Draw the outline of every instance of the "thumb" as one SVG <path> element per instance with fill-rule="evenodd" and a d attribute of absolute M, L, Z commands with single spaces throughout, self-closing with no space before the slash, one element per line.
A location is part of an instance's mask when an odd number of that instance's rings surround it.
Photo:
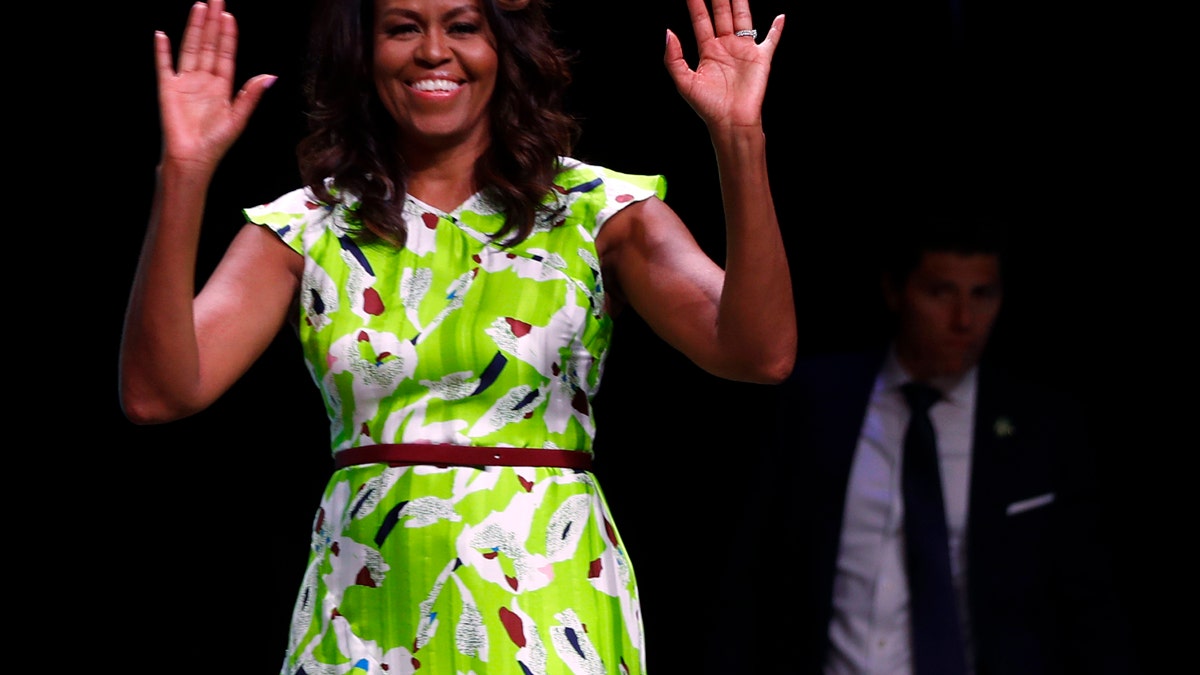
<path fill-rule="evenodd" d="M 690 68 L 684 59 L 682 47 L 678 38 L 671 30 L 667 28 L 666 41 L 666 46 L 664 54 L 664 65 L 677 87 L 681 86 L 690 72 Z"/>
<path fill-rule="evenodd" d="M 235 116 L 245 123 L 256 108 L 266 90 L 272 86 L 277 80 L 277 76 L 264 74 L 253 77 L 237 93 L 232 103 L 232 110 Z"/>

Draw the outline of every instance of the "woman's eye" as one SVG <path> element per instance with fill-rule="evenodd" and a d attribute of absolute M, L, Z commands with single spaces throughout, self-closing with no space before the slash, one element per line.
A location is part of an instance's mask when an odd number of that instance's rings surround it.
<path fill-rule="evenodd" d="M 474 34 L 480 32 L 481 29 L 479 24 L 471 22 L 457 22 L 452 24 L 449 28 L 449 33 L 466 34 Z"/>
<path fill-rule="evenodd" d="M 410 24 L 398 24 L 385 27 L 385 34 L 389 36 L 395 36 L 413 34 L 418 33 L 418 28 L 416 24 L 408 23 Z"/>

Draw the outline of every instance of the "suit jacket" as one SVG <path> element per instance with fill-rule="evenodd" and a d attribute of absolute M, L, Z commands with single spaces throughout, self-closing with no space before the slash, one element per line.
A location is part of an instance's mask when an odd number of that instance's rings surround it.
<path fill-rule="evenodd" d="M 985 363 L 980 366 L 967 521 L 967 573 L 977 675 L 1029 675 L 1074 673 L 1127 675 L 1136 671 L 1128 622 L 1120 605 L 1104 536 L 1095 464 L 1090 454 L 1082 410 L 1072 400 L 1008 376 L 1003 369 Z M 770 613 L 757 626 L 767 645 L 748 662 L 744 659 L 726 672 L 818 674 L 826 651 L 843 508 L 851 465 L 870 393 L 886 351 L 800 360 L 790 380 L 779 387 L 775 427 L 763 469 L 773 482 L 751 506 L 744 529 L 751 552 L 736 572 L 757 583 L 755 594 Z"/>

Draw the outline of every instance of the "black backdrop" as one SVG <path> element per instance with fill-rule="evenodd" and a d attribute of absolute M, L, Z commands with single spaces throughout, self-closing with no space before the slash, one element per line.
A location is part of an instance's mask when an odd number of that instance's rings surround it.
<path fill-rule="evenodd" d="M 1167 491 L 1157 485 L 1180 446 L 1182 421 L 1166 395 L 1181 372 L 1179 329 L 1191 308 L 1178 291 L 1186 270 L 1175 261 L 1188 223 L 1165 204 L 1177 180 L 1158 167 L 1177 150 L 1173 96 L 1161 75 L 1170 65 L 1169 17 L 1128 14 L 1084 3 L 965 0 L 967 47 L 953 47 L 943 6 L 935 2 L 793 3 L 757 0 L 753 6 L 760 33 L 776 13 L 789 14 L 764 110 L 773 188 L 793 267 L 803 351 L 858 345 L 881 321 L 863 243 L 905 211 L 949 204 L 990 204 L 1019 222 L 1017 263 L 993 347 L 1023 372 L 1077 392 L 1092 412 L 1107 480 L 1122 582 L 1150 672 L 1169 662 L 1171 625 L 1158 612 L 1160 595 L 1170 593 L 1171 545 L 1160 541 Z M 51 123 L 45 147 L 21 166 L 45 206 L 31 242 L 53 253 L 46 284 L 36 297 L 59 297 L 58 312 L 36 318 L 42 358 L 16 360 L 45 391 L 25 397 L 37 403 L 15 421 L 36 423 L 47 454 L 34 453 L 24 480 L 73 495 L 47 528 L 52 543 L 38 560 L 59 579 L 87 579 L 76 593 L 90 634 L 147 662 L 237 664 L 239 673 L 276 670 L 307 549 L 311 515 L 329 467 L 323 407 L 287 333 L 221 402 L 190 419 L 160 427 L 135 427 L 121 417 L 116 397 L 116 358 L 121 316 L 148 210 L 159 145 L 151 36 L 163 28 L 177 44 L 190 2 L 169 0 L 126 13 L 100 6 L 44 37 L 46 69 L 28 85 L 35 97 L 25 129 Z M 747 608 L 715 607 L 699 570 L 718 555 L 732 500 L 754 488 L 754 468 L 738 464 L 769 394 L 764 387 L 721 381 L 697 371 L 629 315 L 622 318 L 598 407 L 597 469 L 641 580 L 651 670 L 662 672 L 706 639 L 725 639 L 724 623 Z M 674 90 L 661 62 L 665 28 L 678 32 L 695 63 L 684 0 L 581 2 L 559 0 L 552 10 L 564 44 L 580 52 L 570 103 L 586 125 L 577 156 L 624 170 L 667 175 L 670 202 L 719 261 L 723 246 L 715 165 L 703 126 Z M 292 146 L 303 130 L 298 78 L 309 2 L 234 2 L 242 36 L 238 80 L 263 71 L 280 75 L 215 179 L 203 230 L 200 275 L 206 275 L 241 222 L 239 208 L 272 198 L 296 185 Z M 56 634 L 82 618 L 56 609 L 42 627 Z M 69 340 L 51 338 L 84 330 L 81 359 Z M 61 417 L 71 409 L 87 412 L 79 421 Z M 50 231 L 70 236 L 50 245 Z"/>

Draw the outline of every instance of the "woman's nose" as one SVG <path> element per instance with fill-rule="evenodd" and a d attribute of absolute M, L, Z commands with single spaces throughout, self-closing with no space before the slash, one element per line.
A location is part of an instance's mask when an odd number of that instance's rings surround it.
<path fill-rule="evenodd" d="M 450 57 L 445 34 L 436 28 L 425 33 L 421 38 L 419 46 L 415 53 L 416 57 L 423 62 L 435 64 L 443 62 Z"/>

